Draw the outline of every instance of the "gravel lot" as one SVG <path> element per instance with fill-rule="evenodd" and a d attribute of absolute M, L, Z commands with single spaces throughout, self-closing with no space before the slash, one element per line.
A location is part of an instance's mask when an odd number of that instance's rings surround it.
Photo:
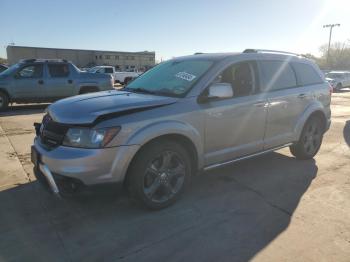
<path fill-rule="evenodd" d="M 205 174 L 195 179 L 192 186 L 180 201 L 171 207 L 157 212 L 144 210 L 129 202 L 125 193 L 106 188 L 67 200 L 60 200 L 47 193 L 34 178 L 30 161 L 30 146 L 34 137 L 33 122 L 41 120 L 46 105 L 20 105 L 5 113 L 0 114 L 0 261 L 208 261 L 350 261 L 350 89 L 333 95 L 332 106 L 332 125 L 315 160 L 298 161 L 293 158 L 287 149 L 225 167 Z"/>

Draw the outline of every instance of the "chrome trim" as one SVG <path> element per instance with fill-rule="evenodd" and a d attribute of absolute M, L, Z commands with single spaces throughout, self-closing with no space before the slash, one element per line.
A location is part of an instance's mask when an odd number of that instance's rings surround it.
<path fill-rule="evenodd" d="M 42 164 L 39 164 L 39 168 L 44 175 L 46 179 L 49 184 L 50 187 L 54 194 L 59 195 L 59 190 L 53 177 L 52 174 L 46 165 Z"/>
<path fill-rule="evenodd" d="M 206 171 L 220 167 L 226 165 L 250 158 L 268 153 L 274 151 L 281 149 L 288 146 L 292 145 L 294 143 L 287 143 L 289 144 L 285 144 L 285 145 L 273 148 L 263 151 L 249 155 L 248 155 L 231 160 L 222 163 L 210 165 L 206 167 L 204 167 L 204 171 Z"/>

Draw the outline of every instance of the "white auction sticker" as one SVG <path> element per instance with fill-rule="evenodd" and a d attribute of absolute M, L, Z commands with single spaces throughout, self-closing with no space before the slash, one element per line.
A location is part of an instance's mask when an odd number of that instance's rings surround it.
<path fill-rule="evenodd" d="M 187 81 L 191 81 L 195 79 L 196 77 L 197 76 L 184 72 L 178 72 L 175 76 L 182 79 Z"/>

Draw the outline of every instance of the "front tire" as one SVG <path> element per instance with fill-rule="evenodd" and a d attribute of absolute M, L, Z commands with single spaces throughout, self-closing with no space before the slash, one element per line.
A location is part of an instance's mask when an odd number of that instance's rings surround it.
<path fill-rule="evenodd" d="M 7 109 L 8 107 L 9 102 L 9 98 L 7 94 L 3 92 L 0 91 L 0 111 L 3 111 Z"/>
<path fill-rule="evenodd" d="M 163 140 L 145 146 L 137 155 L 131 165 L 128 180 L 129 192 L 133 198 L 146 207 L 152 209 L 162 209 L 174 203 L 183 192 L 189 181 L 191 173 L 191 162 L 188 152 L 180 145 L 172 141 Z"/>
<path fill-rule="evenodd" d="M 306 123 L 301 134 L 299 141 L 292 145 L 290 148 L 291 153 L 298 159 L 304 160 L 313 158 L 319 150 L 323 139 L 324 129 L 320 118 L 312 117 Z"/>

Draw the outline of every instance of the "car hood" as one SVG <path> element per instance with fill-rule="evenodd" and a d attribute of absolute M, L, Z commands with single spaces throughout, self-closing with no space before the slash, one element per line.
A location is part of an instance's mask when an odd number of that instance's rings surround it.
<path fill-rule="evenodd" d="M 326 79 L 325 77 L 326 81 L 330 82 L 331 81 L 335 81 L 335 79 L 326 77 Z"/>
<path fill-rule="evenodd" d="M 53 120 L 60 123 L 79 125 L 92 125 L 99 117 L 110 116 L 116 116 L 120 114 L 131 113 L 137 111 L 145 110 L 156 107 L 171 104 L 176 102 L 178 98 L 159 96 L 121 91 L 114 90 L 110 91 L 100 92 L 76 96 L 60 100 L 54 103 L 48 107 L 48 112 Z"/>

